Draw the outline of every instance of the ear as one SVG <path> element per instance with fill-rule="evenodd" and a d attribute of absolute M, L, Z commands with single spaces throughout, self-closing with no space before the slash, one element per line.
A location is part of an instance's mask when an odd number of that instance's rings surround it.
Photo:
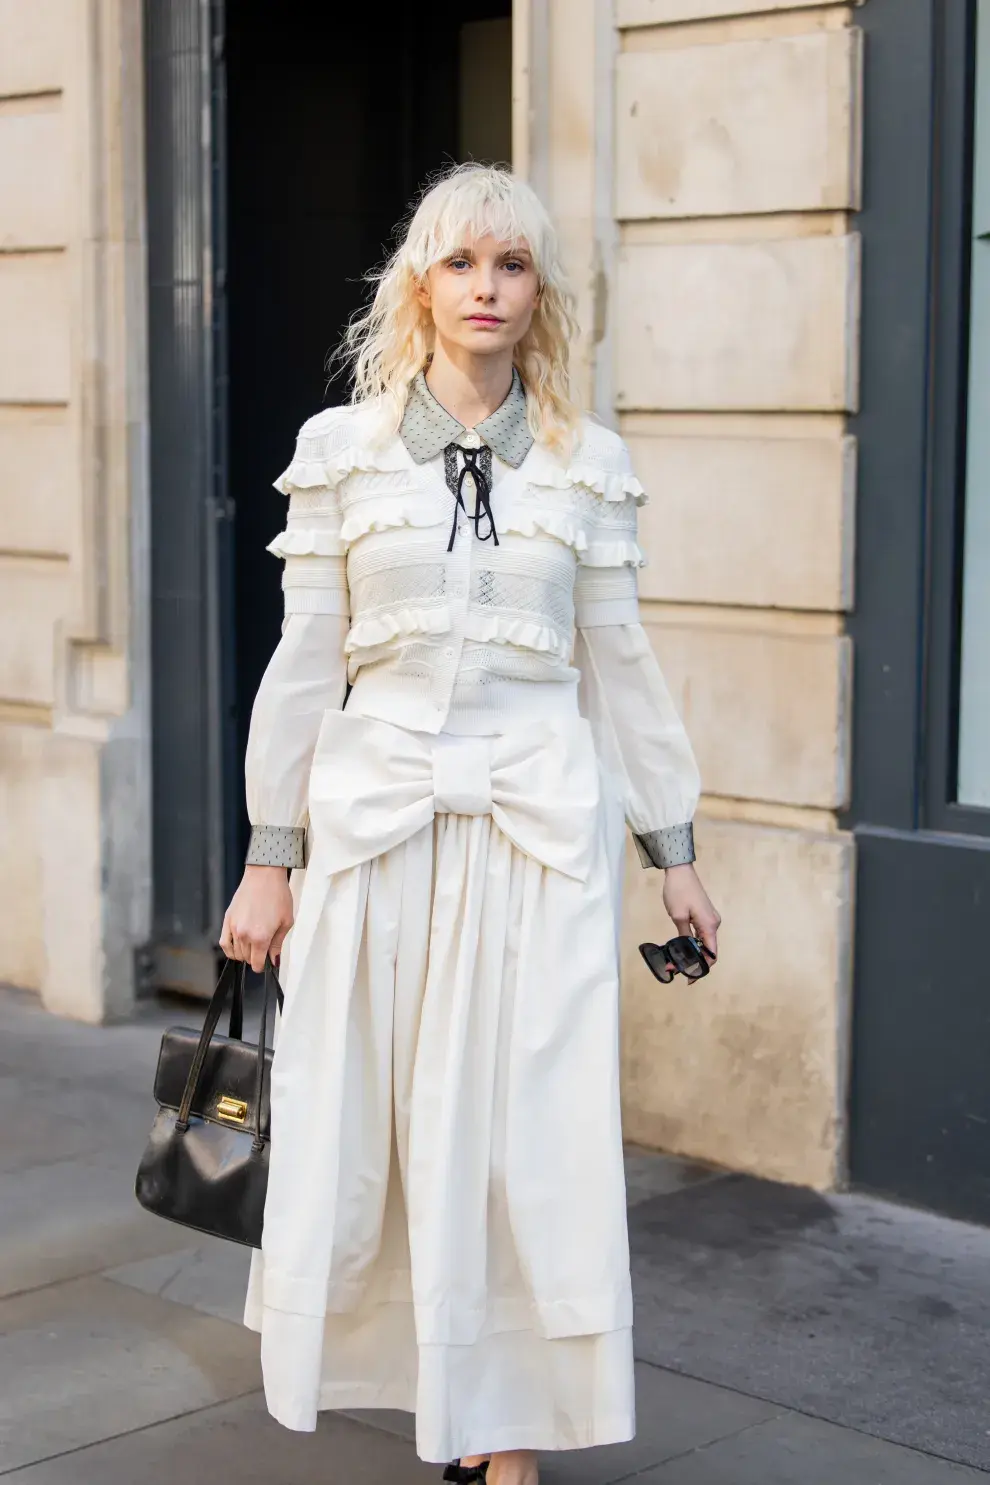
<path fill-rule="evenodd" d="M 428 279 L 424 279 L 416 282 L 415 291 L 416 297 L 421 306 L 428 308 L 431 306 L 431 300 L 430 289 Z"/>

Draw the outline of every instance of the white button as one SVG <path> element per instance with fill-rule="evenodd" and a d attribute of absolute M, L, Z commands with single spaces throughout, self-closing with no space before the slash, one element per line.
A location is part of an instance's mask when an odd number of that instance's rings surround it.
<path fill-rule="evenodd" d="M 472 449 L 480 447 L 481 443 L 480 436 L 473 430 L 467 433 L 463 440 L 463 446 Z"/>
<path fill-rule="evenodd" d="M 443 653 L 445 658 L 449 659 L 453 658 L 454 654 L 453 648 L 448 647 L 445 648 Z"/>
<path fill-rule="evenodd" d="M 467 527 L 467 523 L 462 521 L 463 522 L 459 522 L 457 528 L 458 534 L 462 534 L 466 531 Z"/>
<path fill-rule="evenodd" d="M 464 585 L 458 584 L 452 587 L 452 596 L 459 598 L 463 597 L 465 593 Z"/>

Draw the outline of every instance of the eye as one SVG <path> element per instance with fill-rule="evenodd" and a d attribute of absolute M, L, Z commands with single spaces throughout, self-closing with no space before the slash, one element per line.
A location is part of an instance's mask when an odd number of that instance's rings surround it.
<path fill-rule="evenodd" d="M 457 256 L 448 260 L 447 266 L 455 271 L 459 271 L 465 268 L 469 268 L 471 265 L 469 260 L 462 256 Z"/>
<path fill-rule="evenodd" d="M 503 265 L 507 270 L 514 274 L 525 271 L 526 265 L 520 260 L 516 259 L 507 260 Z"/>

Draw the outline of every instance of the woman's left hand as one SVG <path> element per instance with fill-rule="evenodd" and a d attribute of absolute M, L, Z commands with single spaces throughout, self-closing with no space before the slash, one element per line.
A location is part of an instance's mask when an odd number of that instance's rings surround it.
<path fill-rule="evenodd" d="M 680 865 L 666 868 L 663 895 L 664 906 L 680 935 L 692 934 L 703 944 L 713 962 L 717 956 L 717 932 L 721 922 L 720 916 L 706 893 L 693 865 Z"/>

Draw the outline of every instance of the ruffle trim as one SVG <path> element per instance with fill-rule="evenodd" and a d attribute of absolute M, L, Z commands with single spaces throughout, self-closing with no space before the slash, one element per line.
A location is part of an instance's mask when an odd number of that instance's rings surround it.
<path fill-rule="evenodd" d="M 579 520 L 563 513 L 516 508 L 507 518 L 504 526 L 505 532 L 532 538 L 543 532 L 570 547 L 583 565 L 598 568 L 625 566 L 644 567 L 647 559 L 638 544 L 630 538 L 619 537 L 606 540 L 589 539 L 586 530 Z"/>
<path fill-rule="evenodd" d="M 327 557 L 336 557 L 345 555 L 346 547 L 340 536 L 328 531 L 301 528 L 296 530 L 290 528 L 279 533 L 267 547 L 267 551 L 279 558 L 312 556 Z"/>
<path fill-rule="evenodd" d="M 608 503 L 619 503 L 631 497 L 637 505 L 644 505 L 648 498 L 643 486 L 633 473 L 618 474 L 607 472 L 592 464 L 576 461 L 563 470 L 549 462 L 531 481 L 534 485 L 565 490 L 577 485 L 596 493 Z"/>
<path fill-rule="evenodd" d="M 438 635 L 448 633 L 450 629 L 450 614 L 446 607 L 428 609 L 418 608 L 408 608 L 359 619 L 352 624 L 345 645 L 345 653 L 349 655 L 356 651 L 375 648 L 401 638 L 410 638 L 422 635 Z"/>
<path fill-rule="evenodd" d="M 636 542 L 628 539 L 618 539 L 606 541 L 591 541 L 579 558 L 584 566 L 594 568 L 609 568 L 627 566 L 640 568 L 647 565 L 646 556 Z"/>
<path fill-rule="evenodd" d="M 428 528 L 439 524 L 436 509 L 431 509 L 424 504 L 421 508 L 408 499 L 385 501 L 376 498 L 373 507 L 363 508 L 359 505 L 348 510 L 341 527 L 341 537 L 346 546 L 367 534 L 405 527 L 416 528 Z"/>
<path fill-rule="evenodd" d="M 557 659 L 566 658 L 570 653 L 572 640 L 561 635 L 554 628 L 529 621 L 508 618 L 498 615 L 482 615 L 469 612 L 465 625 L 465 637 L 473 642 L 506 645 L 550 655 Z"/>
<path fill-rule="evenodd" d="M 437 636 L 449 633 L 451 627 L 449 610 L 445 608 L 409 608 L 359 619 L 352 624 L 345 643 L 345 653 L 349 655 L 420 636 Z M 469 613 L 465 618 L 464 637 L 476 643 L 508 645 L 566 660 L 573 642 L 552 627 L 534 622 L 495 615 Z"/>
<path fill-rule="evenodd" d="M 336 489 L 347 476 L 355 472 L 380 475 L 389 481 L 389 487 L 393 488 L 402 479 L 408 484 L 408 471 L 385 468 L 374 462 L 374 454 L 371 450 L 343 448 L 324 460 L 310 460 L 295 458 L 274 483 L 274 487 L 287 497 L 295 491 L 305 491 L 317 488 Z"/>
<path fill-rule="evenodd" d="M 335 489 L 350 470 L 344 467 L 341 456 L 340 460 L 328 461 L 313 461 L 294 459 L 287 468 L 274 482 L 274 487 L 288 497 L 296 491 L 305 491 L 317 488 Z"/>
<path fill-rule="evenodd" d="M 580 521 L 564 513 L 529 510 L 517 506 L 506 517 L 503 529 L 508 533 L 532 538 L 541 533 L 552 537 L 566 545 L 580 555 L 588 549 L 587 537 Z"/>

